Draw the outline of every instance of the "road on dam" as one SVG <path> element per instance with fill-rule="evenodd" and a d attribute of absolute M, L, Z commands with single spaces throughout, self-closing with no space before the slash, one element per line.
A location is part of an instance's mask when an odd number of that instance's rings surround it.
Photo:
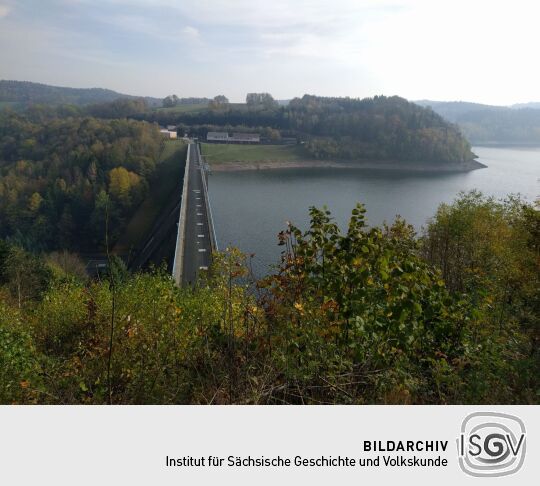
<path fill-rule="evenodd" d="M 178 283 L 191 285 L 195 283 L 199 273 L 209 268 L 212 256 L 211 215 L 203 178 L 205 173 L 197 144 L 190 143 L 187 186 L 183 189 L 186 191 L 184 202 L 185 206 L 184 228 L 182 228 L 182 213 L 180 217 L 179 237 L 175 252 L 175 269 L 172 274 Z M 181 263 L 177 260 L 181 259 Z"/>

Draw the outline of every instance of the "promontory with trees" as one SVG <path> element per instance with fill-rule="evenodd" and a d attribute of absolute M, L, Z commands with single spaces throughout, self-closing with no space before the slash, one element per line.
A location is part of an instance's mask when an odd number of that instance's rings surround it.
<path fill-rule="evenodd" d="M 421 107 L 396 96 L 391 97 L 379 96 L 364 99 L 338 98 L 329 98 L 306 95 L 292 100 L 285 106 L 280 105 L 268 93 L 249 93 L 246 99 L 246 104 L 212 103 L 206 108 L 195 111 L 154 111 L 133 116 L 137 118 L 157 122 L 163 125 L 175 124 L 202 137 L 209 131 L 220 130 L 238 131 L 257 130 L 272 130 L 274 140 L 282 136 L 296 137 L 304 143 L 307 157 L 323 160 L 398 162 L 394 167 L 423 163 L 423 168 L 436 170 L 441 168 L 470 169 L 482 167 L 474 158 L 470 145 L 457 128 L 430 109 Z"/>

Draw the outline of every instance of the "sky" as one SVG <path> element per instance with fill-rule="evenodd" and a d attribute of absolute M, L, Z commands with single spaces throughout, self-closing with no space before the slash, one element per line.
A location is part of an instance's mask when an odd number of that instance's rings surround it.
<path fill-rule="evenodd" d="M 181 97 L 225 95 L 232 101 L 243 101 L 247 92 L 269 92 L 277 99 L 289 99 L 306 93 L 327 96 L 367 97 L 381 94 L 402 96 L 408 99 L 461 100 L 500 105 L 540 100 L 540 3 L 536 0 L 231 0 L 0 0 L 0 79 L 24 80 L 69 87 L 103 87 L 129 94 L 162 97 L 174 93 Z"/>

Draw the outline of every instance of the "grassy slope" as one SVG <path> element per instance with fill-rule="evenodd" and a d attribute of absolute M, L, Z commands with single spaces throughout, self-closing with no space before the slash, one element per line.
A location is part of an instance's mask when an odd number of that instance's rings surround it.
<path fill-rule="evenodd" d="M 248 145 L 226 144 L 202 144 L 202 152 L 208 162 L 212 165 L 216 165 L 241 162 L 247 162 L 294 161 L 307 159 L 308 157 L 302 146 L 276 145 Z"/>
<path fill-rule="evenodd" d="M 147 197 L 139 207 L 127 225 L 125 233 L 121 237 L 115 246 L 114 251 L 117 253 L 126 253 L 131 248 L 137 245 L 140 241 L 151 229 L 161 210 L 168 202 L 173 191 L 179 188 L 182 175 L 182 164 L 180 163 L 185 157 L 186 146 L 184 142 L 180 140 L 165 141 L 163 150 L 159 160 L 155 178 L 152 180 Z"/>
<path fill-rule="evenodd" d="M 202 111 L 208 109 L 208 104 L 195 104 L 191 105 L 179 105 L 174 107 L 166 108 L 162 107 L 154 109 L 156 112 L 165 113 L 184 113 Z"/>
<path fill-rule="evenodd" d="M 201 104 L 197 104 L 179 105 L 172 107 L 167 108 L 161 107 L 155 108 L 155 111 L 161 113 L 193 113 L 201 111 L 205 111 L 209 109 L 209 106 L 206 102 Z M 247 106 L 245 103 L 231 103 L 225 106 L 228 107 L 239 108 L 241 109 Z"/>

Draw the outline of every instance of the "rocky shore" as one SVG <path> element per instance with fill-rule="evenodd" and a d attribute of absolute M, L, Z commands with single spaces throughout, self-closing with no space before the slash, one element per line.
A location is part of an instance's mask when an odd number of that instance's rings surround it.
<path fill-rule="evenodd" d="M 397 170 L 427 172 L 464 172 L 484 168 L 487 166 L 475 160 L 453 164 L 447 163 L 410 162 L 393 160 L 385 161 L 345 161 L 317 160 L 312 160 L 280 161 L 257 161 L 247 162 L 243 161 L 222 163 L 211 163 L 211 170 L 216 172 L 229 171 L 266 170 L 292 168 L 323 168 L 346 169 L 373 170 Z"/>

